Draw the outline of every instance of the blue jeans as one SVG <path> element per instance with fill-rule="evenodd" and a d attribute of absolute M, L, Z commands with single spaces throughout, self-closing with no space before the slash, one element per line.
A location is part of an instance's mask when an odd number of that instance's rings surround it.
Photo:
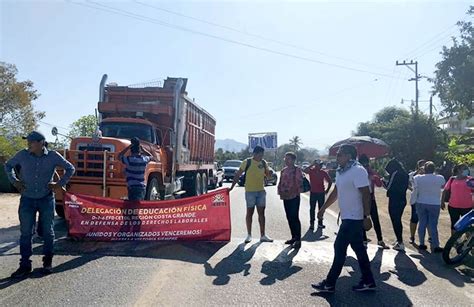
<path fill-rule="evenodd" d="M 134 186 L 132 187 L 128 187 L 128 200 L 133 201 L 139 201 L 144 200 L 146 192 L 146 187 Z"/>
<path fill-rule="evenodd" d="M 266 192 L 264 189 L 263 191 L 251 192 L 245 192 L 245 197 L 247 208 L 261 207 L 265 208 L 266 204 Z"/>
<path fill-rule="evenodd" d="M 41 229 L 44 242 L 43 247 L 43 254 L 47 257 L 52 257 L 54 252 L 54 241 L 55 237 L 54 228 L 54 219 L 55 201 L 54 194 L 52 193 L 40 199 L 35 199 L 22 196 L 20 200 L 19 212 L 20 226 L 20 230 L 21 234 L 20 239 L 20 252 L 21 256 L 20 265 L 25 266 L 31 266 L 30 258 L 32 254 L 32 238 L 33 228 L 35 227 L 36 213 L 39 212 L 39 226 Z"/>
<path fill-rule="evenodd" d="M 370 263 L 366 249 L 363 243 L 363 239 L 364 229 L 362 220 L 349 220 L 343 220 L 338 232 L 334 245 L 334 249 L 335 251 L 333 263 L 326 279 L 327 285 L 335 286 L 337 280 L 342 270 L 346 259 L 347 249 L 350 244 L 355 253 L 361 270 L 362 276 L 361 280 L 366 284 L 374 283 L 374 279 L 370 267 Z"/>
<path fill-rule="evenodd" d="M 425 245 L 425 238 L 426 228 L 429 227 L 429 233 L 431 237 L 433 247 L 439 247 L 440 243 L 439 242 L 438 231 L 437 229 L 440 212 L 440 205 L 433 205 L 417 203 L 417 212 L 419 220 L 418 233 L 419 237 L 420 245 Z"/>

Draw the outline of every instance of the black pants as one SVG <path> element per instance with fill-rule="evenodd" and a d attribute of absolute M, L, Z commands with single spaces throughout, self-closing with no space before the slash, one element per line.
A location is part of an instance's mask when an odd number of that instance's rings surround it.
<path fill-rule="evenodd" d="M 344 265 L 346 259 L 347 249 L 350 244 L 357 257 L 362 276 L 362 281 L 367 284 L 373 283 L 374 281 L 373 275 L 370 268 L 370 263 L 366 249 L 363 243 L 363 234 L 364 232 L 362 220 L 342 220 L 342 223 L 339 229 L 334 246 L 334 251 L 335 251 L 333 263 L 326 279 L 327 285 L 335 285 Z"/>
<path fill-rule="evenodd" d="M 371 218 L 377 238 L 378 242 L 383 240 L 381 226 L 380 224 L 378 212 L 377 205 L 374 194 L 371 194 L 371 207 L 370 214 Z M 368 240 L 367 239 L 367 236 L 365 230 L 364 232 L 364 241 Z"/>
<path fill-rule="evenodd" d="M 470 212 L 471 210 L 471 208 L 456 208 L 449 206 L 448 207 L 448 211 L 450 216 L 451 224 L 451 229 L 455 230 L 454 229 L 454 226 L 460 218 L 462 216 Z"/>
<path fill-rule="evenodd" d="M 325 200 L 325 193 L 315 193 L 311 192 L 310 195 L 310 224 L 313 225 L 314 225 L 315 217 L 316 216 L 315 211 L 316 207 L 316 203 L 318 203 L 318 208 L 321 209 L 324 204 Z M 317 222 L 321 224 L 322 224 L 322 221 Z"/>
<path fill-rule="evenodd" d="M 404 210 L 406 206 L 406 198 L 401 198 L 389 197 L 389 213 L 395 234 L 398 242 L 403 242 L 403 231 L 402 218 Z"/>
<path fill-rule="evenodd" d="M 301 240 L 301 224 L 299 218 L 300 196 L 297 197 L 289 200 L 284 200 L 284 206 L 292 237 L 292 239 L 299 241 Z"/>

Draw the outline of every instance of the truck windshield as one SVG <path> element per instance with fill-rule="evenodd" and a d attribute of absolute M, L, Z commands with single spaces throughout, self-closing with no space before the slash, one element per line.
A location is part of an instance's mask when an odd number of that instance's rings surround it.
<path fill-rule="evenodd" d="M 130 139 L 137 136 L 140 140 L 152 143 L 155 143 L 155 138 L 153 133 L 153 129 L 151 126 L 143 124 L 125 123 L 102 123 L 101 126 L 102 136 L 107 137 L 119 138 L 124 139 Z"/>
<path fill-rule="evenodd" d="M 240 161 L 226 161 L 223 166 L 226 167 L 240 167 L 241 163 Z"/>

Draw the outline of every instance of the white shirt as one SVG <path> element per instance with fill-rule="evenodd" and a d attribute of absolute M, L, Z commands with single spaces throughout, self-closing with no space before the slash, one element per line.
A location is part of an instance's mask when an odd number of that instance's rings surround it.
<path fill-rule="evenodd" d="M 364 167 L 356 164 L 346 171 L 341 174 L 337 172 L 336 175 L 336 182 L 338 201 L 340 209 L 341 219 L 358 220 L 364 220 L 364 207 L 362 198 L 362 194 L 359 189 L 360 188 L 369 186 L 368 174 Z"/>
<path fill-rule="evenodd" d="M 430 205 L 434 205 L 441 206 L 441 189 L 445 186 L 445 181 L 444 177 L 440 175 L 430 174 L 425 174 L 423 175 L 418 175 L 414 177 L 414 188 L 413 195 L 414 199 L 413 202 L 418 203 Z"/>

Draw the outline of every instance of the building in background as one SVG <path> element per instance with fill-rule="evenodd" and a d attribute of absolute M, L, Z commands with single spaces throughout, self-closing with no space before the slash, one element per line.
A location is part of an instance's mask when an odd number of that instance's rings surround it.
<path fill-rule="evenodd" d="M 442 118 L 438 120 L 438 126 L 445 131 L 450 135 L 462 135 L 470 131 L 470 130 L 474 129 L 474 117 L 472 117 L 468 119 L 459 119 L 457 115 L 456 115 L 448 117 Z"/>

